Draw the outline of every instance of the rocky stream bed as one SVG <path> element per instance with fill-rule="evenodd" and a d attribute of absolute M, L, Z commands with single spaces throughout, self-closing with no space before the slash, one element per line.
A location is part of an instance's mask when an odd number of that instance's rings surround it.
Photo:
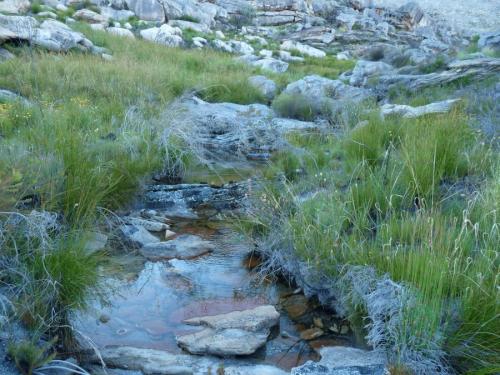
<path fill-rule="evenodd" d="M 136 370 L 148 374 L 205 374 L 215 371 L 228 374 L 315 374 L 322 365 L 330 371 L 339 367 L 338 374 L 383 373 L 384 361 L 382 357 L 361 349 L 364 345 L 362 337 L 346 320 L 323 308 L 316 300 L 306 298 L 299 287 L 267 278 L 256 272 L 261 261 L 252 244 L 244 241 L 234 230 L 231 222 L 236 219 L 233 215 L 245 202 L 245 182 L 217 187 L 203 184 L 159 185 L 150 186 L 143 200 L 123 220 L 123 237 L 103 268 L 110 292 L 106 304 L 96 301 L 88 312 L 76 314 L 73 326 L 79 334 L 82 345 L 88 347 L 89 361 L 96 364 L 91 370 L 99 374 L 101 359 L 110 368 L 128 370 L 119 374 L 134 374 Z M 324 361 L 331 361 L 329 365 L 317 364 L 321 352 Z M 99 348 L 96 356 L 89 342 Z"/>

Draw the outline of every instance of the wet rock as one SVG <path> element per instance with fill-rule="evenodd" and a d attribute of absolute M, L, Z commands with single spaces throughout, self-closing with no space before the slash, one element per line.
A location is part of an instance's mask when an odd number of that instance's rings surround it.
<path fill-rule="evenodd" d="M 291 51 L 297 51 L 301 53 L 302 54 L 313 57 L 322 58 L 326 56 L 325 52 L 313 47 L 303 44 L 299 42 L 289 40 L 287 41 L 286 41 L 281 44 L 281 48 L 282 50 Z"/>
<path fill-rule="evenodd" d="M 456 103 L 460 101 L 460 99 L 453 99 L 444 101 L 437 102 L 422 106 L 416 107 L 405 105 L 390 104 L 386 104 L 381 107 L 381 116 L 398 115 L 404 118 L 414 118 L 422 116 L 429 114 L 448 113 Z"/>
<path fill-rule="evenodd" d="M 219 331 L 211 329 L 205 329 L 200 332 L 183 336 L 177 337 L 177 342 L 180 347 L 192 354 L 202 355 L 206 354 L 220 356 L 249 355 L 254 353 L 267 342 L 268 332 L 263 332 L 259 333 L 246 331 L 241 329 L 226 329 Z"/>
<path fill-rule="evenodd" d="M 309 341 L 312 340 L 316 339 L 324 335 L 324 331 L 319 328 L 312 328 L 302 331 L 300 335 L 301 339 Z"/>
<path fill-rule="evenodd" d="M 179 185 L 155 185 L 149 186 L 145 196 L 148 205 L 164 209 L 166 214 L 170 217 L 191 218 L 198 218 L 198 216 L 193 210 L 203 211 L 207 210 L 226 211 L 236 209 L 241 207 L 246 190 L 245 184 L 230 184 L 219 187 L 212 186 L 205 184 L 181 184 Z"/>
<path fill-rule="evenodd" d="M 185 321 L 186 324 L 195 325 L 204 325 L 217 330 L 223 329 L 236 328 L 254 332 L 270 328 L 278 324 L 279 318 L 279 314 L 273 306 L 269 305 L 260 306 L 253 309 L 241 311 L 236 311 L 225 314 L 211 316 L 191 318 Z"/>
<path fill-rule="evenodd" d="M 121 225 L 118 229 L 125 243 L 130 246 L 137 248 L 141 248 L 147 244 L 160 242 L 160 240 L 147 231 L 144 227 L 140 226 L 130 225 Z"/>
<path fill-rule="evenodd" d="M 272 100 L 275 97 L 277 88 L 276 84 L 273 80 L 261 75 L 256 76 L 249 77 L 249 83 L 260 91 L 268 100 Z"/>
<path fill-rule="evenodd" d="M 170 226 L 165 223 L 157 220 L 148 220 L 140 218 L 132 217 L 123 217 L 122 220 L 126 223 L 131 225 L 140 226 L 151 232 L 162 232 L 168 229 L 169 227 Z"/>
<path fill-rule="evenodd" d="M 388 375 L 389 373 L 385 365 L 386 361 L 383 355 L 377 352 L 372 351 L 368 351 L 347 347 L 325 347 L 320 350 L 321 359 L 318 363 L 310 361 L 303 365 L 292 369 L 291 375 L 318 375 L 322 374 L 329 375 Z"/>
<path fill-rule="evenodd" d="M 153 261 L 175 259 L 191 259 L 213 251 L 215 247 L 208 241 L 204 240 L 198 236 L 186 234 L 187 235 L 182 235 L 170 241 L 147 244 L 140 249 L 140 253 L 149 260 Z"/>
<path fill-rule="evenodd" d="M 174 355 L 164 351 L 131 347 L 107 347 L 100 350 L 99 357 L 92 352 L 88 354 L 88 360 L 99 365 L 103 360 L 108 367 L 128 370 L 131 371 L 140 371 L 144 374 L 171 375 L 181 375 L 197 373 L 207 373 L 209 368 L 218 368 L 217 362 L 208 358 L 185 355 Z"/>
<path fill-rule="evenodd" d="M 213 316 L 194 318 L 185 321 L 185 323 L 195 325 L 202 325 L 208 327 L 203 330 L 193 334 L 177 337 L 177 341 L 179 346 L 193 354 L 209 354 L 219 356 L 244 355 L 248 355 L 252 354 L 266 343 L 271 328 L 279 322 L 279 314 L 273 306 L 261 306 L 254 309 L 242 311 L 235 311 L 230 313 Z"/>
<path fill-rule="evenodd" d="M 239 366 L 232 365 L 224 367 L 224 375 L 285 375 L 290 374 L 276 367 L 268 365 L 255 365 Z"/>
<path fill-rule="evenodd" d="M 305 296 L 301 294 L 296 294 L 298 295 L 293 295 L 287 298 L 283 303 L 283 307 L 289 315 L 291 319 L 297 319 L 301 317 L 307 313 L 309 309 L 309 301 Z"/>

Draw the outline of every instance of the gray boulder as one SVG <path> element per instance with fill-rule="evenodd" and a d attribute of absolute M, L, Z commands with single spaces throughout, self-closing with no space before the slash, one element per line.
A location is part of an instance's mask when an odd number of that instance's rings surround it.
<path fill-rule="evenodd" d="M 389 74 L 393 71 L 393 67 L 385 62 L 379 61 L 369 61 L 359 60 L 353 70 L 352 74 L 350 78 L 350 85 L 355 86 L 364 86 L 369 78 L 374 77 L 378 75 L 385 74 Z"/>
<path fill-rule="evenodd" d="M 165 22 L 165 13 L 163 8 L 161 4 L 156 0 L 125 0 L 127 7 L 136 14 L 138 18 L 148 21 L 154 21 Z"/>
<path fill-rule="evenodd" d="M 15 58 L 15 55 L 8 51 L 8 50 L 1 48 L 0 49 L 0 62 L 8 60 Z"/>
<path fill-rule="evenodd" d="M 13 14 L 18 14 L 23 13 L 29 10 L 30 6 L 31 5 L 29 0 L 4 0 L 0 1 L 0 13 Z"/>
<path fill-rule="evenodd" d="M 283 73 L 287 71 L 289 66 L 289 64 L 285 62 L 271 57 L 272 58 L 265 58 L 261 59 L 251 62 L 251 65 L 258 67 L 266 71 L 269 71 L 275 73 Z"/>
<path fill-rule="evenodd" d="M 148 244 L 160 242 L 160 239 L 156 237 L 149 232 L 142 226 L 130 225 L 122 225 L 118 228 L 121 236 L 126 245 L 136 248 L 141 248 Z"/>
<path fill-rule="evenodd" d="M 368 90 L 348 85 L 339 80 L 332 80 L 316 75 L 307 76 L 300 80 L 289 84 L 281 95 L 286 95 L 302 97 L 307 99 L 311 108 L 314 112 L 327 114 L 341 110 L 347 105 L 351 103 L 357 104 L 374 96 Z"/>
<path fill-rule="evenodd" d="M 124 28 L 118 27 L 110 27 L 105 30 L 109 33 L 116 36 L 125 37 L 133 39 L 135 39 L 135 38 L 134 34 L 131 31 Z"/>
<path fill-rule="evenodd" d="M 140 32 L 141 37 L 147 40 L 169 47 L 177 47 L 182 46 L 184 42 L 182 38 L 182 30 L 176 27 L 173 27 L 167 24 L 163 24 L 160 28 L 156 27 L 142 30 Z"/>
<path fill-rule="evenodd" d="M 313 57 L 322 58 L 326 56 L 325 52 L 318 49 L 305 44 L 303 44 L 299 42 L 289 40 L 284 42 L 281 45 L 281 49 L 287 51 L 297 51 L 304 55 L 310 56 Z"/>
<path fill-rule="evenodd" d="M 267 77 L 260 75 L 249 77 L 249 83 L 254 87 L 258 89 L 262 94 L 265 97 L 269 100 L 273 100 L 276 95 L 277 88 L 276 83 L 272 80 L 267 78 Z"/>

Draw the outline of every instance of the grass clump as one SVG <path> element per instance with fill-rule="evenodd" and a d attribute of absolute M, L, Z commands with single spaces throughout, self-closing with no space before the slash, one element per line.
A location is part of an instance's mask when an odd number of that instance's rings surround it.
<path fill-rule="evenodd" d="M 10 343 L 7 349 L 9 356 L 12 357 L 18 369 L 22 375 L 32 375 L 35 370 L 45 365 L 55 358 L 55 353 L 51 353 L 51 348 L 54 342 L 49 342 L 41 347 L 32 341 L 23 341 L 19 343 Z"/>
<path fill-rule="evenodd" d="M 313 120 L 317 113 L 315 113 L 314 106 L 311 102 L 310 99 L 302 95 L 296 94 L 282 94 L 275 99 L 272 104 L 273 109 L 282 117 L 286 117 L 298 119 L 305 121 Z"/>

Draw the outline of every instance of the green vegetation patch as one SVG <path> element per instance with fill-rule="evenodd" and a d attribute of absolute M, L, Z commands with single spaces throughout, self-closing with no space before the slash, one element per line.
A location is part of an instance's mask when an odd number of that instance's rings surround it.
<path fill-rule="evenodd" d="M 387 118 L 383 121 L 377 113 L 366 113 L 348 126 L 342 136 L 316 136 L 293 140 L 292 144 L 304 148 L 301 153 L 295 149 L 277 154 L 264 176 L 268 182 L 257 198 L 258 205 L 245 229 L 250 236 L 269 237 L 276 246 L 275 251 L 287 248 L 313 268 L 340 280 L 352 266 L 374 267 L 379 277 L 386 275 L 407 288 L 413 296 L 411 308 L 401 307 L 401 328 L 393 327 L 389 335 L 392 341 L 383 344 L 394 349 L 390 359 L 396 367 L 404 366 L 408 349 L 427 358 L 440 358 L 439 350 L 446 352 L 449 363 L 461 372 L 474 371 L 493 373 L 497 370 L 500 351 L 497 333 L 500 329 L 499 321 L 498 246 L 500 239 L 498 214 L 500 198 L 500 167 L 498 155 L 470 125 L 470 121 L 460 107 L 449 114 L 426 116 L 416 119 Z M 347 308 L 350 314 L 367 315 L 367 306 L 354 299 Z M 347 296 L 356 292 L 347 290 Z"/>

